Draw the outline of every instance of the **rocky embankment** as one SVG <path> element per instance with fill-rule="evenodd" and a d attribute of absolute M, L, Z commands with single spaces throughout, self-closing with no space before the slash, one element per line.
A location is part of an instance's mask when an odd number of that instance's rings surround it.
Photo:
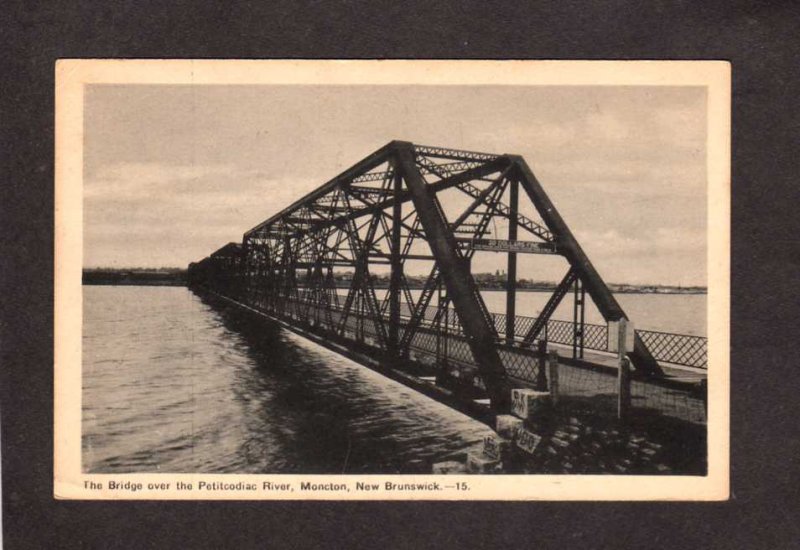
<path fill-rule="evenodd" d="M 498 415 L 496 421 L 496 435 L 487 437 L 480 446 L 451 460 L 433 465 L 433 473 L 575 474 L 650 475 L 704 475 L 706 471 L 706 444 L 705 427 L 678 422 L 668 418 L 649 416 L 622 422 L 612 417 L 573 411 L 560 407 L 556 410 L 550 405 L 548 393 L 529 390 L 514 390 L 512 415 Z"/>

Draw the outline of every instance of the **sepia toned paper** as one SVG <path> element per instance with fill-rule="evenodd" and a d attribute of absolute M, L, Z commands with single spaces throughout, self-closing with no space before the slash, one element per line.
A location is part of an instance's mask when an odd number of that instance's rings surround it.
<path fill-rule="evenodd" d="M 730 65 L 712 61 L 325 61 L 64 60 L 56 65 L 55 435 L 54 448 L 54 496 L 64 499 L 535 500 L 725 500 L 729 492 Z M 623 276 L 644 283 L 666 272 L 690 283 L 703 276 L 707 292 L 707 475 L 359 474 L 347 471 L 347 455 L 340 474 L 317 474 L 301 471 L 218 471 L 213 467 L 167 472 L 150 446 L 133 449 L 151 466 L 110 473 L 88 470 L 84 443 L 87 345 L 84 330 L 83 268 L 177 265 L 199 260 L 327 181 L 306 177 L 308 165 L 329 178 L 393 140 L 514 155 L 526 140 L 537 140 L 524 155 L 581 241 L 601 258 L 596 261 L 607 280 L 624 283 Z M 645 115 L 667 126 L 672 140 L 685 146 L 674 151 L 652 146 L 636 121 Z M 654 221 L 679 224 L 705 209 L 702 232 L 688 230 L 642 235 L 636 229 Z M 629 165 L 618 166 L 616 152 L 601 147 L 613 141 L 642 144 L 644 152 Z M 658 186 L 626 188 L 616 197 L 613 178 L 626 179 L 638 171 L 657 176 Z M 598 173 L 599 195 L 576 184 L 571 195 L 550 176 L 573 174 L 574 183 Z M 250 133 L 233 131 L 229 121 L 238 115 L 245 124 L 248 110 L 264 125 Z M 258 167 L 285 157 L 283 176 L 272 178 Z M 152 412 L 131 400 L 112 406 L 147 417 Z M 522 447 L 535 452 L 541 436 L 523 430 Z M 199 390 L 192 398 L 198 411 L 215 407 Z M 705 194 L 680 186 L 681 177 L 704 184 Z M 615 218 L 632 220 L 629 232 L 613 232 Z M 592 215 L 608 229 L 581 228 L 582 221 Z M 228 226 L 212 224 L 214 212 L 229 211 Z M 216 182 L 203 195 L 194 183 L 204 177 Z M 137 157 L 137 151 L 168 158 L 159 164 Z M 581 147 L 594 153 L 594 165 L 573 152 Z M 132 350 L 148 341 L 122 334 Z M 250 192 L 234 181 L 264 181 Z M 312 151 L 302 148 L 305 140 L 325 145 Z M 109 351 L 123 362 L 127 347 Z M 448 142 L 428 143 L 426 137 L 442 135 Z M 694 263 L 686 248 L 705 253 Z M 521 255 L 537 246 L 514 244 Z M 659 196 L 677 206 L 659 208 Z M 498 246 L 496 241 L 479 244 L 486 251 Z M 187 185 L 162 186 L 169 178 Z M 593 132 L 608 138 L 591 143 Z M 475 270 L 494 271 L 488 262 Z M 667 159 L 655 168 L 647 163 Z"/>

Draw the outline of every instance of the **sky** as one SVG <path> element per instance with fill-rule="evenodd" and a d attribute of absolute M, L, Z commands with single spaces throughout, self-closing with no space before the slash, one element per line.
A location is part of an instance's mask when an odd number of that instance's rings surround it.
<path fill-rule="evenodd" d="M 543 86 L 330 86 L 90 85 L 86 89 L 84 116 L 84 267 L 184 267 L 231 241 L 241 241 L 243 233 L 393 139 L 460 149 L 523 155 L 604 280 L 615 283 L 689 285 L 706 285 L 706 91 L 701 87 Z M 518 277 L 558 281 L 565 270 L 540 256 L 521 259 Z M 473 271 L 495 271 L 499 261 L 488 252 L 473 261 Z"/>

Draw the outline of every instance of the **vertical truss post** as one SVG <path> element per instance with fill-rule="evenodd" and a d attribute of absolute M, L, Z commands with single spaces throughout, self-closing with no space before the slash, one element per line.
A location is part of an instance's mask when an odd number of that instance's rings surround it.
<path fill-rule="evenodd" d="M 289 273 L 293 268 L 290 251 L 291 245 L 291 240 L 289 236 L 284 236 L 284 241 L 279 271 L 279 285 L 275 290 L 277 305 L 276 309 L 280 315 L 288 314 L 286 309 L 289 296 L 289 287 L 288 289 Z"/>
<path fill-rule="evenodd" d="M 506 309 L 506 341 L 508 345 L 513 345 L 515 337 L 515 313 L 517 281 L 517 254 L 509 250 L 507 261 Z M 510 183 L 509 219 L 508 238 L 511 241 L 515 241 L 517 237 L 518 194 L 519 184 L 515 177 Z"/>
<path fill-rule="evenodd" d="M 434 328 L 436 336 L 436 364 L 441 370 L 442 364 L 442 316 L 437 314 L 436 323 L 433 328 Z M 437 306 L 441 309 L 442 301 L 441 285 L 439 285 L 437 291 Z"/>
<path fill-rule="evenodd" d="M 425 232 L 432 253 L 441 269 L 442 278 L 455 307 L 464 330 L 471 351 L 478 365 L 479 371 L 487 389 L 493 408 L 496 412 L 506 412 L 510 405 L 510 387 L 506 372 L 496 346 L 494 327 L 490 326 L 485 316 L 475 282 L 459 251 L 456 242 L 434 194 L 430 192 L 414 161 L 413 146 L 409 143 L 397 143 L 396 156 L 412 200 Z"/>
<path fill-rule="evenodd" d="M 450 314 L 449 301 L 446 294 L 441 298 L 445 300 L 444 321 L 443 342 L 442 351 L 443 358 L 442 361 L 443 367 L 446 368 L 448 363 L 449 332 L 450 322 Z"/>
<path fill-rule="evenodd" d="M 576 278 L 574 285 L 573 322 L 573 358 L 578 358 L 582 359 L 584 355 L 584 338 L 585 290 L 580 278 Z"/>
<path fill-rule="evenodd" d="M 389 356 L 394 357 L 398 356 L 400 312 L 400 297 L 403 272 L 403 263 L 401 247 L 402 207 L 400 196 L 402 189 L 402 179 L 396 171 L 393 177 L 393 190 L 394 202 L 392 210 L 391 244 L 390 248 L 391 256 L 391 269 L 389 289 L 389 315 L 388 338 Z"/>

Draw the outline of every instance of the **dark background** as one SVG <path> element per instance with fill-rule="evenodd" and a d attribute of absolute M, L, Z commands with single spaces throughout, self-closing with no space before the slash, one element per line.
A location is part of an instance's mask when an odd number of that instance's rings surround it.
<path fill-rule="evenodd" d="M 486 2 L 268 2 L 129 2 L 5 2 L 0 5 L 2 163 L 0 257 L 3 525 L 6 548 L 325 547 L 379 546 L 394 548 L 455 546 L 605 548 L 787 548 L 797 545 L 800 443 L 797 437 L 797 297 L 800 268 L 797 176 L 800 123 L 797 110 L 800 6 L 795 2 L 584 2 L 556 1 L 518 3 Z M 733 62 L 732 427 L 732 497 L 725 503 L 423 503 L 63 502 L 52 499 L 52 450 L 53 124 L 55 59 L 70 58 L 364 58 L 725 59 Z"/>

